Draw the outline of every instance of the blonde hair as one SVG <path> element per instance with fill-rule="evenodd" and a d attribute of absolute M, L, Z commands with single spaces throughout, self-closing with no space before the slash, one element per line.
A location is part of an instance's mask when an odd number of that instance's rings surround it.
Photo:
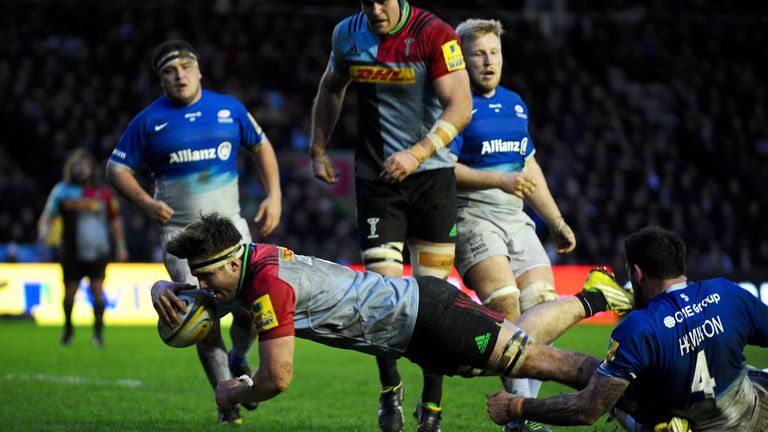
<path fill-rule="evenodd" d="M 75 165 L 82 160 L 87 160 L 92 169 L 91 176 L 87 181 L 93 184 L 98 184 L 100 180 L 100 173 L 94 156 L 85 148 L 77 148 L 71 152 L 67 158 L 63 168 L 63 179 L 65 183 L 73 183 L 74 179 L 73 171 Z"/>
<path fill-rule="evenodd" d="M 491 19 L 483 19 L 471 18 L 462 22 L 456 27 L 456 31 L 462 43 L 466 43 L 477 39 L 490 33 L 494 34 L 499 38 L 504 32 L 501 22 L 499 20 Z"/>

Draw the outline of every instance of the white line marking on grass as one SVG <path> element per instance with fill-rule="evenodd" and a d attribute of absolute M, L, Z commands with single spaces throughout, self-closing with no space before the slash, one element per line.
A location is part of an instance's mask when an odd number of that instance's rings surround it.
<path fill-rule="evenodd" d="M 141 380 L 133 379 L 112 379 L 93 377 L 71 376 L 64 375 L 62 376 L 37 374 L 20 374 L 8 373 L 4 375 L 6 380 L 35 381 L 40 381 L 79 385 L 115 385 L 132 388 L 140 387 L 144 384 Z"/>

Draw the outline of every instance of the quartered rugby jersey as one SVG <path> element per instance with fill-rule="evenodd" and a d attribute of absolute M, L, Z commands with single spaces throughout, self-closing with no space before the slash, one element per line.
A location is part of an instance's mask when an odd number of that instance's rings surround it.
<path fill-rule="evenodd" d="M 768 307 L 752 294 L 730 281 L 722 278 L 676 285 L 651 300 L 646 308 L 631 312 L 613 331 L 607 359 L 598 368 L 599 373 L 631 381 L 633 390 L 644 403 L 650 403 L 660 411 L 692 417 L 691 412 L 712 416 L 718 415 L 718 409 L 712 402 L 746 373 L 743 352 L 745 344 L 768 347 Z"/>
<path fill-rule="evenodd" d="M 179 224 L 190 223 L 202 213 L 216 211 L 229 217 L 239 217 L 240 212 L 237 179 L 237 153 L 240 145 L 255 152 L 264 140 L 264 133 L 242 104 L 235 98 L 204 89 L 201 99 L 188 106 L 176 106 L 165 96 L 156 100 L 131 121 L 110 158 L 110 162 L 123 165 L 134 171 L 146 162 L 155 179 L 155 198 L 166 202 L 175 211 L 170 223 Z"/>
<path fill-rule="evenodd" d="M 313 257 L 297 255 L 288 249 L 266 244 L 249 244 L 246 250 L 245 274 L 237 296 L 250 310 L 261 340 L 294 335 L 332 346 L 360 351 L 376 355 L 399 356 L 405 351 L 414 328 L 418 311 L 418 286 L 413 278 L 385 278 L 373 272 L 357 272 L 338 264 Z"/>
<path fill-rule="evenodd" d="M 335 28 L 333 34 L 333 48 L 330 65 L 337 74 L 350 78 L 357 91 L 358 103 L 358 143 L 356 155 L 356 176 L 369 179 L 377 179 L 385 159 L 395 152 L 409 148 L 426 135 L 443 110 L 433 88 L 433 81 L 449 73 L 465 68 L 457 35 L 450 26 L 429 12 L 411 6 L 405 1 L 402 13 L 405 17 L 399 27 L 385 35 L 379 35 L 371 29 L 365 16 L 362 12 L 344 19 Z M 447 151 L 443 148 L 418 168 L 417 172 L 453 166 Z"/>
<path fill-rule="evenodd" d="M 51 217 L 62 216 L 63 226 L 60 252 L 65 260 L 78 260 L 82 262 L 93 262 L 108 259 L 110 251 L 110 244 L 109 225 L 119 214 L 119 204 L 111 189 L 105 186 L 85 187 L 75 184 L 60 182 L 53 187 L 46 203 L 45 213 Z"/>
<path fill-rule="evenodd" d="M 499 85 L 494 95 L 490 97 L 473 94 L 473 112 L 471 121 L 463 131 L 451 142 L 450 149 L 460 163 L 476 169 L 504 172 L 523 172 L 526 160 L 536 152 L 528 130 L 528 108 L 518 94 Z M 489 189 L 480 191 L 460 192 L 458 196 L 460 207 L 469 205 L 473 202 L 496 205 L 501 210 L 522 211 L 523 201 L 513 195 L 504 193 L 499 189 Z"/>

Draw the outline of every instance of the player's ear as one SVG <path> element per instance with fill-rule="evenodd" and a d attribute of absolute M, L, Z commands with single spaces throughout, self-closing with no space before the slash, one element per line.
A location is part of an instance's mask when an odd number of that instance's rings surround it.
<path fill-rule="evenodd" d="M 634 273 L 635 277 L 638 281 L 642 281 L 644 278 L 644 273 L 642 269 L 636 264 L 632 264 L 632 273 Z"/>
<path fill-rule="evenodd" d="M 241 269 L 242 263 L 242 259 L 236 259 L 232 261 L 231 260 L 228 264 L 233 272 L 239 273 Z"/>

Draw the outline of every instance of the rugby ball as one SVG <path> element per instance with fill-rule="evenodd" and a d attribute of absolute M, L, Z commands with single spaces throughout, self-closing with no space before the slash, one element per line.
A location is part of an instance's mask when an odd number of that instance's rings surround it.
<path fill-rule="evenodd" d="M 205 338 L 210 330 L 215 318 L 215 314 L 210 299 L 214 296 L 211 292 L 199 289 L 180 291 L 176 295 L 186 306 L 188 312 L 176 311 L 181 321 L 177 326 L 171 327 L 165 324 L 162 320 L 158 320 L 158 331 L 163 342 L 172 347 L 181 348 L 193 345 Z"/>

